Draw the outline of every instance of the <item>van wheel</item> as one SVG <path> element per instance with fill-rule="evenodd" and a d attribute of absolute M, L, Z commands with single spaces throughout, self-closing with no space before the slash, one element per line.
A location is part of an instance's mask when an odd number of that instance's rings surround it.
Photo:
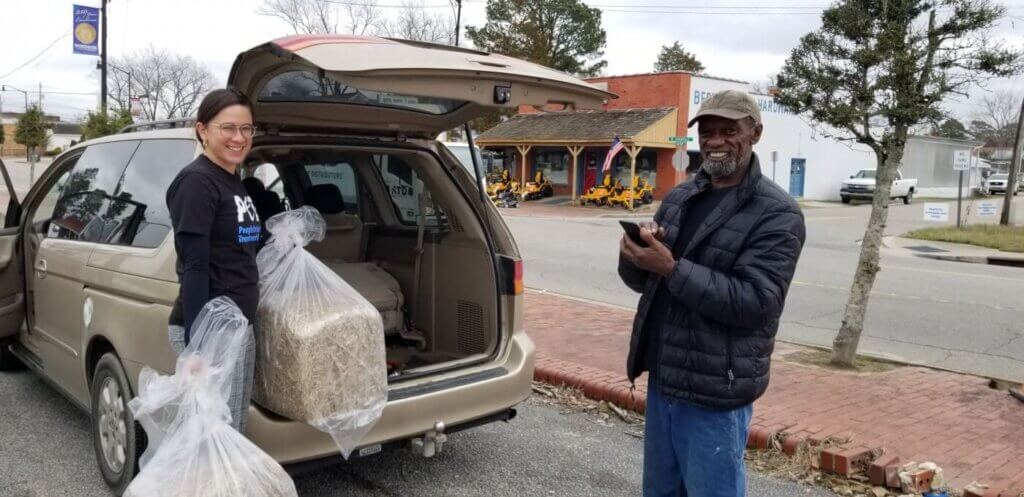
<path fill-rule="evenodd" d="M 903 198 L 903 202 L 906 206 L 907 205 L 911 204 L 913 200 L 913 192 L 911 191 L 904 197 Z"/>
<path fill-rule="evenodd" d="M 118 358 L 112 353 L 106 353 L 97 363 L 94 372 L 91 390 L 92 406 L 92 432 L 95 452 L 102 476 L 115 495 L 121 496 L 138 471 L 138 461 L 146 444 L 145 432 L 134 419 L 128 407 L 131 394 L 129 383 Z"/>
<path fill-rule="evenodd" d="M 841 196 L 841 201 L 843 204 L 847 204 L 851 203 L 851 198 L 847 196 Z"/>
<path fill-rule="evenodd" d="M 0 371 L 12 371 L 24 369 L 24 364 L 9 350 L 10 344 L 6 343 L 0 345 Z"/>

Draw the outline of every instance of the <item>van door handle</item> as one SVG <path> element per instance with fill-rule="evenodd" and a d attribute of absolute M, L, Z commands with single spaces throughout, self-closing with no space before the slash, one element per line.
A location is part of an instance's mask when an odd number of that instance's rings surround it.
<path fill-rule="evenodd" d="M 46 260 L 40 259 L 36 261 L 36 266 L 35 266 L 37 277 L 41 278 L 45 278 L 47 271 L 47 264 Z"/>

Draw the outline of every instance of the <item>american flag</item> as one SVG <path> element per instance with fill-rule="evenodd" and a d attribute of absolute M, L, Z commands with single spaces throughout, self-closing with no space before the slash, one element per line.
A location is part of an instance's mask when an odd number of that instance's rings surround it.
<path fill-rule="evenodd" d="M 614 158 L 624 147 L 618 136 L 616 135 L 613 141 L 610 149 L 606 157 L 602 167 L 602 172 L 605 173 L 609 171 L 611 167 Z"/>

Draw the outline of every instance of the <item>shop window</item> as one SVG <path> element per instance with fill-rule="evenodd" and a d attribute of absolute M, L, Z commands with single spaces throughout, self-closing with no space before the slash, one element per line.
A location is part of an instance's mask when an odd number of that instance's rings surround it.
<path fill-rule="evenodd" d="M 571 155 L 564 149 L 559 150 L 539 150 L 534 157 L 534 171 L 542 171 L 552 184 L 559 185 L 568 185 L 571 172 Z"/>

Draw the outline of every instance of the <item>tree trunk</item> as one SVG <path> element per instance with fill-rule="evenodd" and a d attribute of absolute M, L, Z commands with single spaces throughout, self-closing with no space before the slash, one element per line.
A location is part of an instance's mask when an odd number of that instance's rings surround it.
<path fill-rule="evenodd" d="M 886 150 L 886 159 L 881 158 L 880 150 L 875 152 L 878 157 L 876 175 L 876 187 L 873 198 L 871 213 L 862 242 L 860 256 L 841 327 L 833 343 L 832 365 L 855 369 L 855 356 L 863 328 L 869 297 L 879 268 L 879 253 L 888 214 L 892 184 L 903 155 L 907 131 L 897 131 L 896 136 Z"/>

